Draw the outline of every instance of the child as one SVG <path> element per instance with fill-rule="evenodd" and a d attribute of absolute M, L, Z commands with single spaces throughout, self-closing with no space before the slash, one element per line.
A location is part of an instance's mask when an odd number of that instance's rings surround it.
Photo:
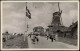
<path fill-rule="evenodd" d="M 31 37 L 32 43 L 35 44 L 35 36 L 34 33 Z"/>

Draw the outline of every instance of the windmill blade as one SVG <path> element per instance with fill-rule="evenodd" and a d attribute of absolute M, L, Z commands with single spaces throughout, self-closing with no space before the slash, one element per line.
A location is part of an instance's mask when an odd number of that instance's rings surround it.
<path fill-rule="evenodd" d="M 63 25 L 62 18 L 61 16 L 60 19 L 61 25 Z"/>
<path fill-rule="evenodd" d="M 60 12 L 60 8 L 59 3 L 58 1 L 58 6 Z"/>

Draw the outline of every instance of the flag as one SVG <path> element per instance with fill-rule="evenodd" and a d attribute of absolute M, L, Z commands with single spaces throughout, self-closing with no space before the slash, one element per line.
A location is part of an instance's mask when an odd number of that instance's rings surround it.
<path fill-rule="evenodd" d="M 31 18 L 31 14 L 29 10 L 29 8 L 28 10 L 26 5 L 26 15 L 30 20 Z"/>

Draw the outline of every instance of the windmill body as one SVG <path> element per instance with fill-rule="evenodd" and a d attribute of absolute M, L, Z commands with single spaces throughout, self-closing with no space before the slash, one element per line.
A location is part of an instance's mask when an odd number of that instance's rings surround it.
<path fill-rule="evenodd" d="M 54 26 L 60 26 L 61 24 L 61 19 L 60 21 L 61 15 L 61 13 L 59 12 L 55 12 L 54 14 L 53 12 L 53 16 L 52 23 L 50 23 Z"/>
<path fill-rule="evenodd" d="M 59 11 L 53 13 L 53 17 L 52 20 L 51 25 L 47 26 L 49 27 L 49 31 L 54 32 L 59 31 L 57 30 L 61 31 L 62 30 L 64 26 L 63 25 L 61 14 L 62 14 L 62 10 L 60 10 L 59 3 L 58 4 Z"/>

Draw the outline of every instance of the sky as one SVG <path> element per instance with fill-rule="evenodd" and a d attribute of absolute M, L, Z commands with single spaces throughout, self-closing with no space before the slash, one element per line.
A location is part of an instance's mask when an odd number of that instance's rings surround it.
<path fill-rule="evenodd" d="M 28 19 L 26 16 L 26 3 L 24 2 L 3 2 L 2 7 L 3 11 L 2 9 L 3 13 L 2 22 L 2 32 L 3 32 L 7 31 L 11 33 L 16 33 L 14 32 L 19 33 L 23 33 L 26 29 L 25 22 L 25 17 L 27 22 L 28 22 L 29 27 L 28 32 L 31 32 L 32 31 L 34 27 L 39 26 L 41 26 L 45 28 L 49 28 L 46 26 L 50 25 L 51 22 L 53 17 L 52 14 L 57 11 L 59 10 L 58 7 L 58 3 L 56 2 L 29 2 L 28 1 L 27 6 L 31 13 L 31 19 Z M 63 24 L 64 26 L 68 27 L 72 24 L 73 20 L 74 22 L 77 21 L 78 17 L 77 19 L 78 15 L 77 16 L 78 12 L 78 4 L 75 2 L 60 2 L 60 8 L 62 11 L 62 16 L 61 14 Z"/>

